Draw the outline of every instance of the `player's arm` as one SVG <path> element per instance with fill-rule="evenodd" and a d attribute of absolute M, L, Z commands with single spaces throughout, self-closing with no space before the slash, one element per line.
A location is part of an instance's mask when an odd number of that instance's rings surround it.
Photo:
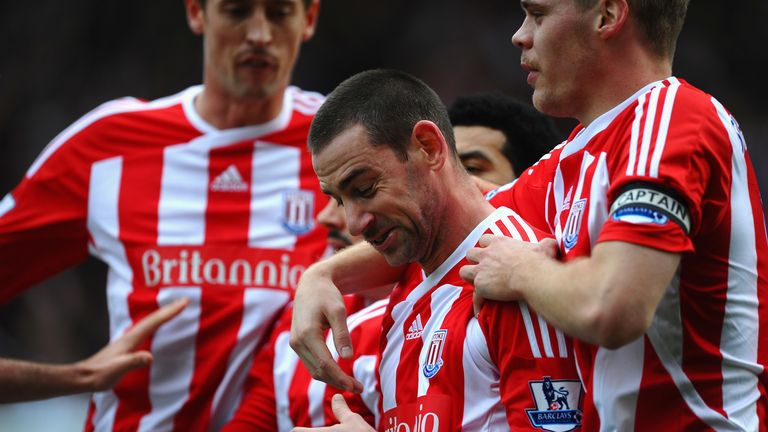
<path fill-rule="evenodd" d="M 148 366 L 152 361 L 152 355 L 146 351 L 133 352 L 139 344 L 156 331 L 158 327 L 178 314 L 187 304 L 188 300 L 179 300 L 155 311 L 137 323 L 133 328 L 89 358 L 73 364 L 61 365 L 46 364 L 0 358 L 0 403 L 18 402 L 49 398 L 63 395 L 106 390 L 114 386 L 125 373 L 136 368 Z"/>
<path fill-rule="evenodd" d="M 581 340 L 610 348 L 620 347 L 640 337 L 649 327 L 656 309 L 666 288 L 672 280 L 680 262 L 680 255 L 619 241 L 598 242 L 590 256 L 565 263 L 559 262 L 543 249 L 556 247 L 553 241 L 536 245 L 520 242 L 510 238 L 484 236 L 480 241 L 480 246 L 468 252 L 468 260 L 479 264 L 466 266 L 461 271 L 462 277 L 473 283 L 483 297 L 502 301 L 522 299 L 554 326 Z"/>
<path fill-rule="evenodd" d="M 332 332 L 335 347 L 342 358 L 351 358 L 353 350 L 346 322 L 346 312 L 342 294 L 356 293 L 374 287 L 391 286 L 401 278 L 405 267 L 390 267 L 382 256 L 366 242 L 345 249 L 331 257 L 310 267 L 301 277 L 295 295 L 290 345 L 299 356 L 313 377 L 340 389 L 358 392 L 362 390 L 361 384 L 343 372 L 333 359 L 325 341 L 325 332 L 329 327 Z"/>

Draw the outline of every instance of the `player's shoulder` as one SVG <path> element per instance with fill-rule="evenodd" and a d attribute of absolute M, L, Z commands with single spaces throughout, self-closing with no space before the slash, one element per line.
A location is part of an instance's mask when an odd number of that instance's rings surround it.
<path fill-rule="evenodd" d="M 305 90 L 295 86 L 289 86 L 286 91 L 290 96 L 293 103 L 293 108 L 298 111 L 306 115 L 314 115 L 325 100 L 325 96 L 317 92 Z"/>

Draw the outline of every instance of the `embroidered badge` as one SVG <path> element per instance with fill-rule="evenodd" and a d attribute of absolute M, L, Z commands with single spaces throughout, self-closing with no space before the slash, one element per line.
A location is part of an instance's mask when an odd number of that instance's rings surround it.
<path fill-rule="evenodd" d="M 443 365 L 442 353 L 446 337 L 447 337 L 447 330 L 441 329 L 434 332 L 429 343 L 429 345 L 425 363 L 423 369 L 424 376 L 427 378 L 431 378 L 435 376 Z"/>
<path fill-rule="evenodd" d="M 581 406 L 582 396 L 582 388 L 579 380 L 553 380 L 549 377 L 544 377 L 542 381 L 529 381 L 529 385 L 535 404 L 537 408 L 526 410 L 529 420 L 533 426 L 539 429 L 555 432 L 564 432 L 573 430 L 581 426 L 582 414 Z"/>
<path fill-rule="evenodd" d="M 584 210 L 587 200 L 586 198 L 574 202 L 571 207 L 566 223 L 563 234 L 563 243 L 566 252 L 573 248 L 578 241 L 579 233 L 582 222 Z"/>
<path fill-rule="evenodd" d="M 313 215 L 314 207 L 314 194 L 309 191 L 300 189 L 283 193 L 283 225 L 286 230 L 293 234 L 298 235 L 307 234 L 314 226 L 314 219 Z"/>

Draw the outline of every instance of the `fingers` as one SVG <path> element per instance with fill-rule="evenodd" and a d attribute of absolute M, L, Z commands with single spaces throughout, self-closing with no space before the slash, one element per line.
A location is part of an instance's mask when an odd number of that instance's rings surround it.
<path fill-rule="evenodd" d="M 465 265 L 459 269 L 459 273 L 460 277 L 465 281 L 470 283 L 474 285 L 475 278 L 476 278 L 477 271 L 478 265 Z"/>
<path fill-rule="evenodd" d="M 482 248 L 489 246 L 491 243 L 498 239 L 498 237 L 492 234 L 485 234 L 480 237 L 480 238 L 478 242 L 478 246 Z"/>
<path fill-rule="evenodd" d="M 559 252 L 559 248 L 558 244 L 556 240 L 551 238 L 545 238 L 538 244 L 549 258 L 557 258 L 558 252 Z"/>
<path fill-rule="evenodd" d="M 345 307 L 334 309 L 327 317 L 331 330 L 336 349 L 341 358 L 350 359 L 353 354 L 351 339 L 347 324 L 347 317 Z"/>
<path fill-rule="evenodd" d="M 313 378 L 325 382 L 330 385 L 339 389 L 359 393 L 362 391 L 362 383 L 345 374 L 334 360 L 321 334 L 309 335 L 307 333 L 297 332 L 295 339 L 293 329 L 290 344 L 311 374 Z"/>
<path fill-rule="evenodd" d="M 476 292 L 474 292 L 473 295 L 473 310 L 476 317 L 479 314 L 482 307 L 485 301 L 485 299 Z"/>
<path fill-rule="evenodd" d="M 151 334 L 155 332 L 160 326 L 181 312 L 189 303 L 189 299 L 179 299 L 153 312 L 141 320 L 133 327 L 121 338 L 126 345 L 128 350 L 135 348 L 137 346 Z"/>

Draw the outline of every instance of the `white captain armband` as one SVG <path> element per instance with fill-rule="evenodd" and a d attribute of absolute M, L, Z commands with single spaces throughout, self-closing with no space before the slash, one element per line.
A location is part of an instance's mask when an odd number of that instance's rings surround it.
<path fill-rule="evenodd" d="M 679 225 L 687 235 L 690 231 L 691 225 L 689 211 L 686 203 L 673 192 L 650 183 L 634 182 L 624 187 L 619 195 L 610 206 L 610 216 L 612 220 L 640 224 L 650 224 L 665 225 L 670 221 Z"/>

